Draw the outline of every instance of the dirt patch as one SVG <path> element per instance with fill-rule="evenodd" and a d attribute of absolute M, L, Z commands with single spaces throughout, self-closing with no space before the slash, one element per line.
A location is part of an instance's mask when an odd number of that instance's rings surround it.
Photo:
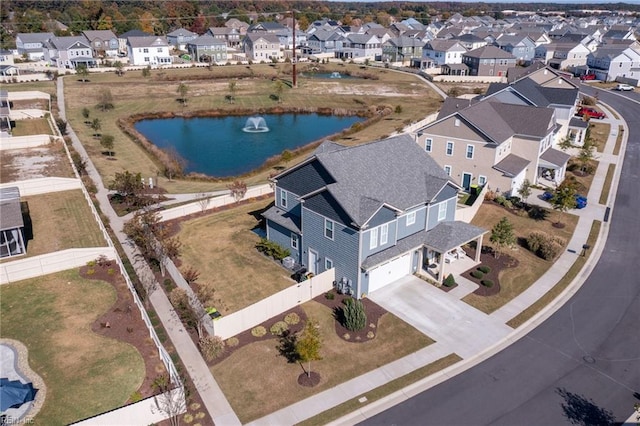
<path fill-rule="evenodd" d="M 108 260 L 94 266 L 84 266 L 80 268 L 80 276 L 87 279 L 96 279 L 110 283 L 116 291 L 117 299 L 109 311 L 97 319 L 92 326 L 92 331 L 100 335 L 129 343 L 138 350 L 145 362 L 145 377 L 138 391 L 142 399 L 157 393 L 152 386 L 154 379 L 160 375 L 167 373 L 163 363 L 159 358 L 158 351 L 150 336 L 149 331 L 141 316 L 138 308 L 134 301 L 130 291 L 115 262 Z"/>
<path fill-rule="evenodd" d="M 463 273 L 462 276 L 470 280 L 475 283 L 479 284 L 479 288 L 473 293 L 480 296 L 491 296 L 499 293 L 501 288 L 499 277 L 501 271 L 508 268 L 514 268 L 519 264 L 518 260 L 507 254 L 502 254 L 496 258 L 492 249 L 487 246 L 483 246 L 481 254 L 481 264 Z M 482 278 L 475 278 L 470 274 L 483 266 L 490 267 L 490 272 L 483 274 Z M 476 250 L 472 247 L 465 247 L 468 256 L 474 259 Z M 493 286 L 489 287 L 480 282 L 484 280 L 489 280 L 493 282 Z"/>
<path fill-rule="evenodd" d="M 61 142 L 55 142 L 46 146 L 34 148 L 9 150 L 0 150 L 0 180 L 3 182 L 8 182 L 46 177 L 74 177 L 70 164 L 63 146 Z"/>

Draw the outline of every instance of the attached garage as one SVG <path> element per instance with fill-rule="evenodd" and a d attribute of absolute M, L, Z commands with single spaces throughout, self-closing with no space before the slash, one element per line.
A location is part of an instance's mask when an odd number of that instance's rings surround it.
<path fill-rule="evenodd" d="M 368 292 L 370 293 L 383 287 L 411 273 L 411 253 L 407 253 L 407 254 L 383 264 L 369 271 L 369 279 Z"/>

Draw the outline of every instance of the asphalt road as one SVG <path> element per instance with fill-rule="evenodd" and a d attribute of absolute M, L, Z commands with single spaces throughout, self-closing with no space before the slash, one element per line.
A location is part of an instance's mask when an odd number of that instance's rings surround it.
<path fill-rule="evenodd" d="M 632 414 L 635 403 L 640 403 L 640 291 L 640 104 L 627 101 L 623 96 L 640 100 L 639 94 L 626 92 L 620 95 L 600 90 L 599 99 L 613 107 L 624 117 L 629 127 L 629 138 L 614 208 L 610 217 L 611 227 L 603 253 L 597 265 L 582 287 L 570 301 L 532 332 L 492 358 L 449 380 L 361 423 L 365 425 L 519 425 L 603 424 L 623 422 Z M 592 94 L 594 89 L 584 87 L 584 92 Z"/>

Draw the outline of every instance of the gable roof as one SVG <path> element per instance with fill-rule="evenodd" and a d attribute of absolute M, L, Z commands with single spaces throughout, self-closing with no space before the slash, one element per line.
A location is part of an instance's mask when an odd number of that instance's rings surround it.
<path fill-rule="evenodd" d="M 164 36 L 140 36 L 142 37 L 135 36 L 131 36 L 127 39 L 129 45 L 133 48 L 141 48 L 155 46 L 164 46 L 168 47 L 168 42 Z"/>
<path fill-rule="evenodd" d="M 50 32 L 45 32 L 41 33 L 19 33 L 15 36 L 18 38 L 24 43 L 43 43 L 50 39 L 54 37 L 54 34 Z"/>
<path fill-rule="evenodd" d="M 312 204 L 318 206 L 322 203 L 332 202 L 338 205 L 349 220 L 342 218 L 345 224 L 361 227 L 384 205 L 400 211 L 432 201 L 445 185 L 449 184 L 449 177 L 439 165 L 407 134 L 356 146 L 346 147 L 331 143 L 322 144 L 306 162 L 276 176 L 279 187 L 297 194 L 306 201 L 313 199 Z"/>
<path fill-rule="evenodd" d="M 488 45 L 470 51 L 462 54 L 463 56 L 481 59 L 515 59 L 515 56 L 495 46 Z"/>
<path fill-rule="evenodd" d="M 86 30 L 81 33 L 88 39 L 86 40 L 92 41 L 96 39 L 109 40 L 117 38 L 114 33 L 110 30 Z"/>
<path fill-rule="evenodd" d="M 91 48 L 88 40 L 83 36 L 67 36 L 63 37 L 54 37 L 48 41 L 48 45 L 58 50 L 66 50 L 72 48 Z"/>
<path fill-rule="evenodd" d="M 199 35 L 196 33 L 183 28 L 179 28 L 167 34 L 168 37 L 195 37 Z"/>

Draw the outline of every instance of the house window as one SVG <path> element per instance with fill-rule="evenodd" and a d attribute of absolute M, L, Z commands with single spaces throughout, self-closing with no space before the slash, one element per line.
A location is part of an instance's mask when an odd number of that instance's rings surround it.
<path fill-rule="evenodd" d="M 383 245 L 387 243 L 388 241 L 388 224 L 382 224 L 380 228 L 380 245 Z"/>
<path fill-rule="evenodd" d="M 326 238 L 333 240 L 334 236 L 334 222 L 328 219 L 325 219 L 325 221 L 324 234 Z"/>
<path fill-rule="evenodd" d="M 438 221 L 441 221 L 445 219 L 446 218 L 447 210 L 447 203 L 446 201 L 439 204 L 438 215 Z"/>
<path fill-rule="evenodd" d="M 144 48 L 143 51 L 143 53 L 149 53 L 149 49 L 148 48 Z"/>
<path fill-rule="evenodd" d="M 446 146 L 446 155 L 448 156 L 452 156 L 454 151 L 454 142 L 450 141 L 447 141 Z"/>
<path fill-rule="evenodd" d="M 428 138 L 426 139 L 425 140 L 425 151 L 427 152 L 431 152 L 432 150 L 432 139 Z"/>
<path fill-rule="evenodd" d="M 144 57 L 144 62 L 149 62 L 149 57 Z"/>
<path fill-rule="evenodd" d="M 408 212 L 406 219 L 406 225 L 408 226 L 414 224 L 416 220 L 416 212 L 414 211 L 409 213 Z"/>
<path fill-rule="evenodd" d="M 327 258 L 325 258 L 325 270 L 329 270 L 333 268 L 333 261 L 331 259 Z"/>
<path fill-rule="evenodd" d="M 298 249 L 298 235 L 294 233 L 291 233 L 291 247 L 295 249 Z"/>
<path fill-rule="evenodd" d="M 377 247 L 378 243 L 378 227 L 371 229 L 370 234 L 370 249 L 374 249 Z"/>
<path fill-rule="evenodd" d="M 473 159 L 474 153 L 474 145 L 468 144 L 466 150 L 466 158 L 469 159 Z"/>
<path fill-rule="evenodd" d="M 283 208 L 287 208 L 287 191 L 280 189 L 280 206 Z"/>
<path fill-rule="evenodd" d="M 452 169 L 451 166 L 447 165 L 445 165 L 444 168 L 446 174 L 450 176 L 451 176 Z"/>
<path fill-rule="evenodd" d="M 484 186 L 485 185 L 487 180 L 486 176 L 480 175 L 478 177 L 478 183 L 480 186 Z"/>

